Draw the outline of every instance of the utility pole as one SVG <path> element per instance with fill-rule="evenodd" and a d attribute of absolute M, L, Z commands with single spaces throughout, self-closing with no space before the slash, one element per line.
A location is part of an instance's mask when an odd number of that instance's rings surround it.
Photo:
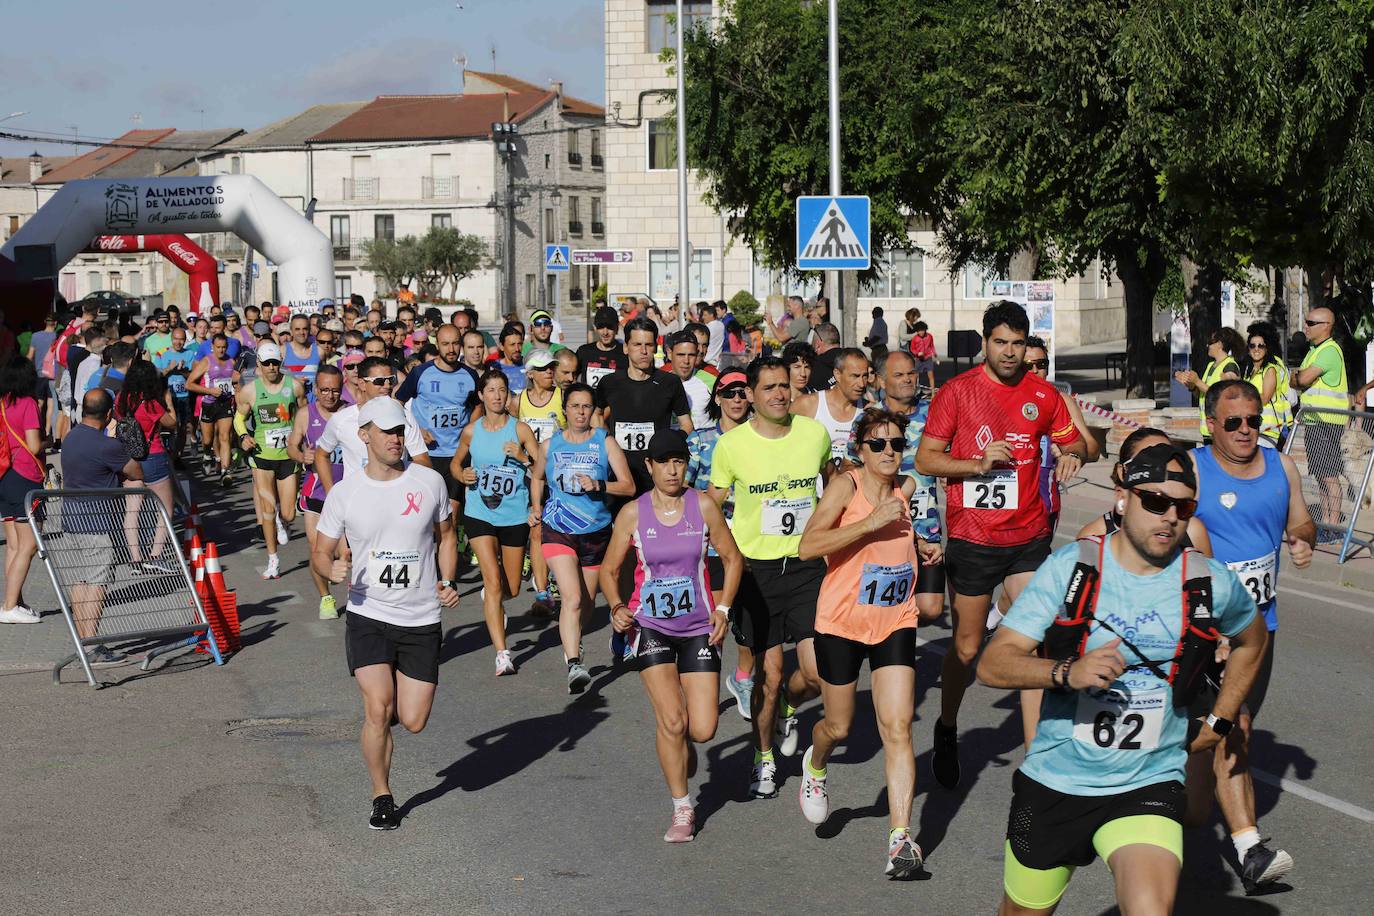
<path fill-rule="evenodd" d="M 505 314 L 514 314 L 516 310 L 515 301 L 516 266 L 515 261 L 515 182 L 513 168 L 516 152 L 516 124 L 511 122 L 492 122 L 491 133 L 499 159 L 503 163 L 506 174 L 505 212 L 506 238 L 503 262 L 506 285 L 505 292 Z"/>
<path fill-rule="evenodd" d="M 838 49 L 838 0 L 828 0 L 828 86 L 829 108 L 829 192 L 832 197 L 839 197 L 842 193 L 840 146 L 839 54 Z M 839 328 L 849 333 L 842 334 L 842 343 L 846 346 L 855 346 L 855 332 L 849 330 L 849 310 L 843 296 L 842 274 L 839 270 L 827 271 L 825 287 L 832 309 L 829 320 Z"/>
<path fill-rule="evenodd" d="M 676 125 L 678 212 L 678 246 L 679 264 L 677 290 L 679 309 L 679 318 L 686 314 L 688 303 L 688 289 L 687 278 L 690 267 L 689 256 L 686 148 L 684 46 L 684 17 L 683 0 L 676 0 Z"/>

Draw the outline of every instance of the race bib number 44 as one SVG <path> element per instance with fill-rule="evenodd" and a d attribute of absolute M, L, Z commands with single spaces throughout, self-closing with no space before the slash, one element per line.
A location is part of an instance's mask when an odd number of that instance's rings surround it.
<path fill-rule="evenodd" d="M 1158 748 L 1164 719 L 1170 707 L 1167 691 L 1159 690 L 1128 694 L 1116 689 L 1086 690 L 1078 692 L 1073 731 L 1073 740 L 1105 750 L 1132 751 L 1149 751 Z"/>
<path fill-rule="evenodd" d="M 369 555 L 367 566 L 368 584 L 384 588 L 419 588 L 420 553 L 412 551 L 373 550 Z"/>
<path fill-rule="evenodd" d="M 615 427 L 615 439 L 624 450 L 638 452 L 646 450 L 649 442 L 655 431 L 655 426 L 653 422 L 637 423 L 628 423 L 616 422 Z"/>
<path fill-rule="evenodd" d="M 763 535 L 786 536 L 800 535 L 813 511 L 813 500 L 810 496 L 797 498 L 781 498 L 765 499 L 762 506 L 761 519 L 761 531 Z"/>
<path fill-rule="evenodd" d="M 1277 560 L 1277 553 L 1272 553 L 1263 557 L 1250 560 L 1227 563 L 1227 567 L 1234 571 L 1257 605 L 1263 606 L 1276 598 Z"/>
<path fill-rule="evenodd" d="M 966 478 L 963 483 L 963 505 L 965 509 L 984 510 L 1014 510 L 1019 508 L 1019 492 L 1016 472 L 1012 468 Z"/>

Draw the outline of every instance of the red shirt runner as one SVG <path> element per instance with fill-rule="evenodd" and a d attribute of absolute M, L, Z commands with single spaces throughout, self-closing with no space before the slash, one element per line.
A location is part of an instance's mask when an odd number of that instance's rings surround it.
<path fill-rule="evenodd" d="M 994 467 L 988 474 L 947 481 L 947 525 L 951 537 L 987 546 L 1020 546 L 1050 534 L 1049 514 L 1038 488 L 1042 436 L 1049 436 L 1054 443 L 1069 444 L 1079 437 L 1060 392 L 1051 383 L 1027 371 L 1014 387 L 997 381 L 980 365 L 960 374 L 939 389 L 930 407 L 924 434 L 950 443 L 949 455 L 960 459 L 981 458 L 990 443 L 1004 439 L 1011 447 L 1013 462 Z"/>

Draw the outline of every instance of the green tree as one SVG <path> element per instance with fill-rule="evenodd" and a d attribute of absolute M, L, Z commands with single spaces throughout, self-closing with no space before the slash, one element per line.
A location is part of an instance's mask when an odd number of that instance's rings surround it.
<path fill-rule="evenodd" d="M 407 282 L 413 277 L 405 253 L 396 242 L 385 239 L 372 239 L 363 242 L 364 259 L 363 264 L 364 268 L 383 280 L 388 288 L 395 289 L 403 282 Z"/>
<path fill-rule="evenodd" d="M 761 312 L 760 302 L 752 294 L 745 290 L 740 290 L 730 298 L 728 304 L 730 313 L 735 317 L 742 327 L 747 328 L 759 321 Z"/>
<path fill-rule="evenodd" d="M 451 284 L 453 296 L 456 298 L 460 282 L 474 274 L 488 264 L 488 252 L 486 243 L 480 236 L 461 232 L 453 227 L 432 227 L 419 243 L 422 281 L 430 286 L 430 293 L 442 292 L 444 284 Z"/>

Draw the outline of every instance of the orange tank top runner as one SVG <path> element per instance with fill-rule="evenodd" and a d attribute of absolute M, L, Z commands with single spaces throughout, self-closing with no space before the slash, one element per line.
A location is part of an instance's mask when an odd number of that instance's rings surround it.
<path fill-rule="evenodd" d="M 879 644 L 898 629 L 917 627 L 918 617 L 915 602 L 915 576 L 918 560 L 910 520 L 904 514 L 872 537 L 827 556 L 828 568 L 819 592 L 815 631 L 870 645 Z M 863 491 L 858 471 L 849 471 L 856 493 L 836 524 L 838 528 L 868 517 L 875 510 Z M 895 497 L 906 500 L 900 488 L 894 487 Z"/>

